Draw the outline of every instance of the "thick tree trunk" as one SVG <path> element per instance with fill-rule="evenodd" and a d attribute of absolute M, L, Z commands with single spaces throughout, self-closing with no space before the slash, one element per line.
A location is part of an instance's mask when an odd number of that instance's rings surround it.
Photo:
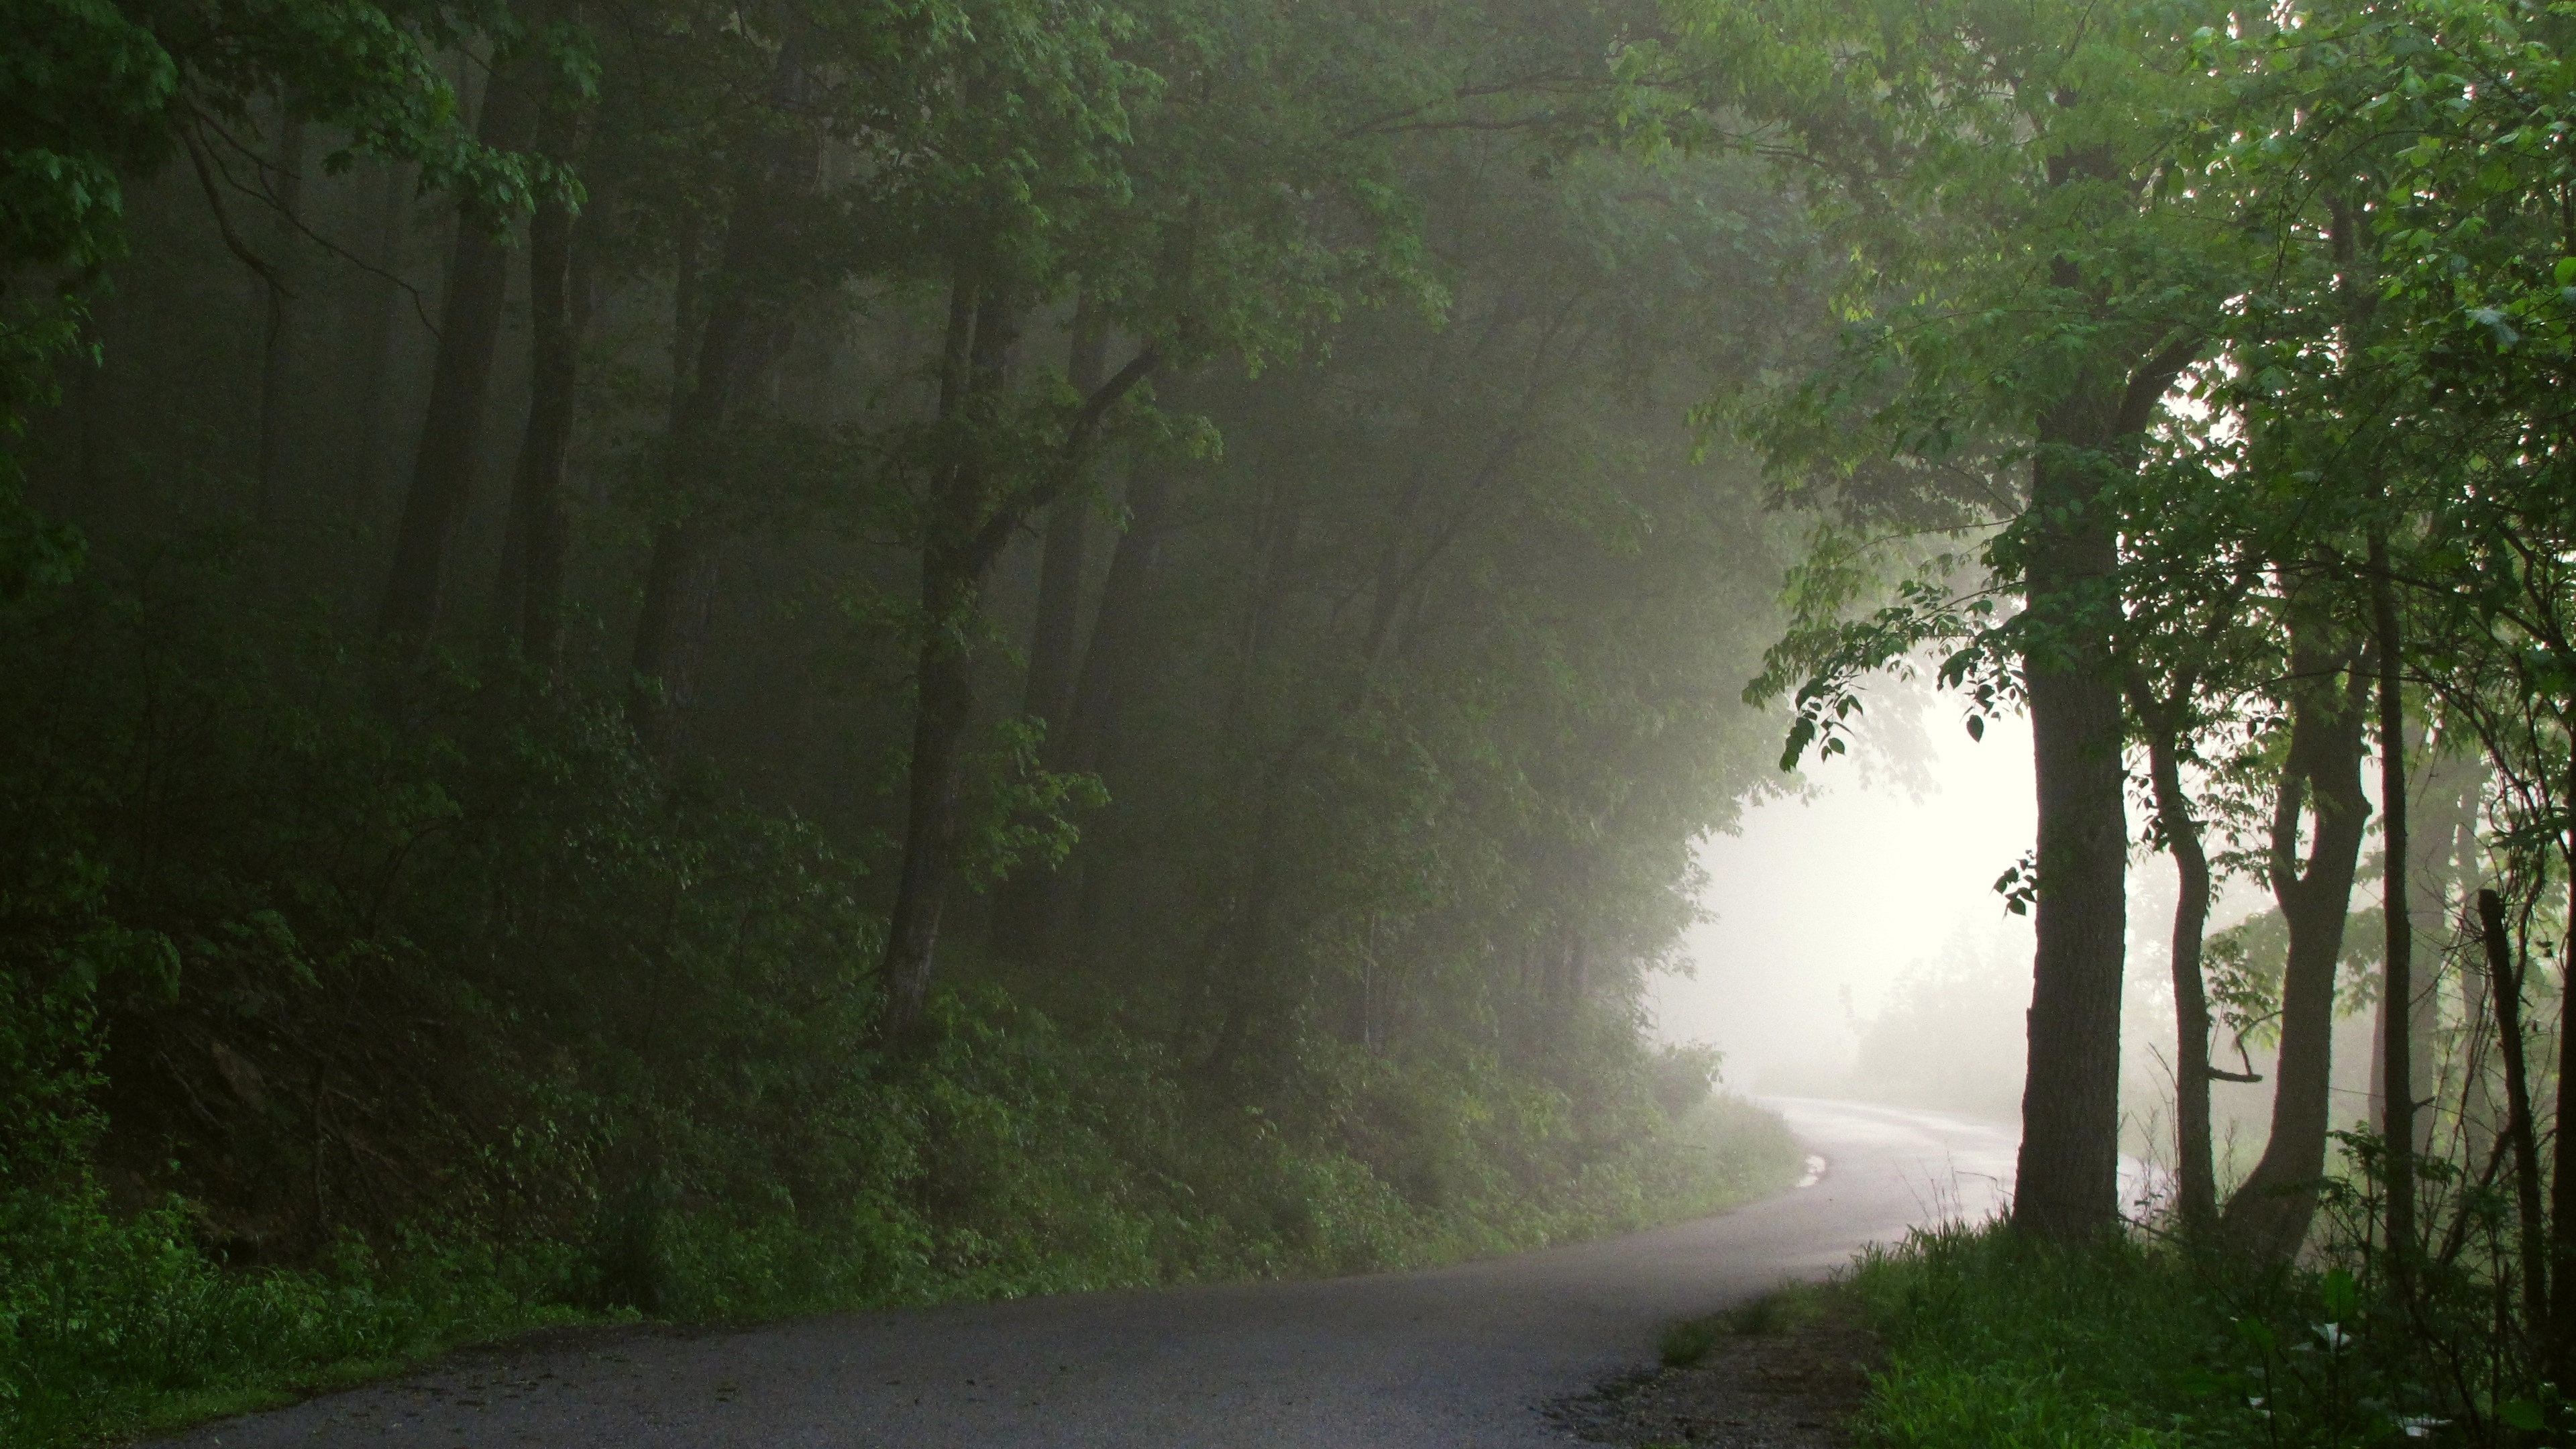
<path fill-rule="evenodd" d="M 2548 1320 L 2549 1268 L 2540 1171 L 2527 1062 L 2525 1030 L 2521 1012 L 2522 972 L 2515 961 L 2502 897 L 2492 889 L 2477 892 L 2477 911 L 2504 1070 L 2507 1105 L 2505 1129 L 2513 1157 L 2526 1319 L 2535 1328 Z"/>
<path fill-rule="evenodd" d="M 2101 473 L 2075 452 L 2103 449 L 2117 436 L 2080 383 L 2075 397 L 2043 419 L 2029 511 L 2042 520 L 2027 579 L 2030 613 L 2049 641 L 2024 659 L 2033 732 L 2038 826 L 2034 980 L 2013 1225 L 2040 1237 L 2068 1242 L 2097 1236 L 2118 1222 L 2117 1179 L 2119 1026 L 2125 934 L 2125 838 L 2122 698 L 2107 644 L 2116 603 L 2099 598 L 2118 565 L 2114 519 L 2098 498 Z"/>
<path fill-rule="evenodd" d="M 2335 977 L 2368 813 L 2360 772 L 2369 683 L 2356 668 L 2340 686 L 2335 677 L 2351 664 L 2307 640 L 2294 641 L 2291 739 L 2273 822 L 2270 875 L 2290 940 L 2282 987 L 2281 1027 L 2271 1122 L 2265 1153 L 2226 1207 L 2222 1228 L 2229 1240 L 2262 1259 L 2286 1260 L 2303 1244 L 2316 1207 L 2331 1122 L 2331 1042 Z M 2295 857 L 2303 797 L 2313 800 L 2314 836 L 2304 866 Z"/>
<path fill-rule="evenodd" d="M 588 269 L 577 255 L 576 219 L 558 199 L 542 203 L 530 225 L 531 399 L 514 478 L 494 612 L 498 626 L 517 643 L 523 657 L 551 678 L 560 671 L 562 614 L 570 525 L 563 494 L 575 416 L 579 344 L 590 313 Z M 578 148 L 581 117 L 566 106 L 550 107 L 538 135 L 539 150 L 552 159 L 570 161 Z"/>
<path fill-rule="evenodd" d="M 393 561 L 378 616 L 379 632 L 412 654 L 425 647 L 440 624 L 449 559 L 470 496 L 488 387 L 507 289 L 507 246 L 495 230 L 496 219 L 469 207 L 459 218 L 448 274 L 437 353 L 422 434 L 395 541 Z M 534 65 L 522 61 L 507 66 L 489 87 L 477 136 L 487 146 L 518 151 L 528 145 L 536 122 L 543 79 Z"/>
<path fill-rule="evenodd" d="M 2384 949 L 2381 1066 L 2385 1086 L 2381 1124 L 2385 1153 L 2385 1224 L 2391 1263 L 2401 1288 L 2411 1282 L 2411 1268 L 2419 1250 L 2415 1207 L 2415 1081 L 2412 1022 L 2417 996 L 2412 969 L 2413 939 L 2408 881 L 2409 853 L 2401 631 L 2384 538 L 2374 537 L 2371 544 L 2375 633 L 2379 662 L 2378 698 L 2384 862 Z"/>

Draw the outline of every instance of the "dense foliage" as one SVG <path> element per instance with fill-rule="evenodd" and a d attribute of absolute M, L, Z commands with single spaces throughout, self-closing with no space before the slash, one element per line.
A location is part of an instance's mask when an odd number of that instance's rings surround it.
<path fill-rule="evenodd" d="M 2576 1354 L 2576 1034 L 2561 1023 L 2576 963 L 2575 485 L 2565 438 L 2568 316 L 2576 301 L 2567 123 L 2576 10 L 2510 0 L 2362 0 L 2237 10 L 2189 5 L 1849 7 L 1700 4 L 1675 56 L 1734 72 L 1723 89 L 1813 178 L 1819 222 L 1875 263 L 1848 272 L 1842 345 L 1791 383 L 1732 396 L 1782 475 L 1832 504 L 1794 619 L 1756 692 L 1796 695 L 1788 756 L 1839 748 L 1874 672 L 1919 669 L 1964 692 L 1972 734 L 1998 709 L 2028 709 L 2038 737 L 2038 849 L 1997 885 L 2040 931 L 2016 1226 L 2072 1248 L 2110 1235 L 2120 974 L 2131 933 L 2118 841 L 2171 856 L 2181 883 L 2171 924 L 2177 1256 L 2141 1264 L 1933 1242 L 1889 1278 L 1994 1294 L 2000 1319 L 2153 1338 L 2137 1321 L 2258 1323 L 2191 1285 L 2195 1273 L 2271 1273 L 2341 1250 L 2338 1323 L 2366 1311 L 2380 1392 L 2292 1427 L 2283 1401 L 2259 1426 L 2178 1420 L 2177 1436 L 2362 1441 L 2399 1434 L 2494 1442 L 2563 1429 L 2557 1401 Z M 1994 1423 L 1887 1432 L 1909 1442 L 2108 1441 L 2165 1434 L 2153 1392 L 2099 1422 L 2077 1394 L 2058 1424 L 2048 1395 L 1988 1398 Z M 2270 1121 L 2262 1155 L 2240 1182 L 2218 1180 L 2209 1082 L 2269 1079 Z M 1944 1374 L 2126 1373 L 2113 1351 L 1968 1336 Z M 2376 1010 L 2373 1103 L 2358 1124 L 2332 1102 L 2333 1020 L 2356 1003 Z M 2265 889 L 2275 909 L 2221 933 L 2208 930 L 2216 888 L 2232 876 Z M 2136 1302 L 2115 1319 L 2069 1300 L 2088 1273 Z M 2337 1366 L 2340 1341 L 2281 1330 L 2279 1345 Z M 2320 1239 L 2321 1209 L 2360 1202 L 2367 1211 Z"/>
<path fill-rule="evenodd" d="M 1751 465 L 1692 429 L 1693 403 L 1809 344 L 1818 256 L 1805 218 L 1758 165 L 1719 154 L 1646 163 L 1605 143 L 1635 114 L 1637 7 L 1316 5 L 1275 0 L 392 3 L 34 0 L 0 18 L 0 854 L 0 1433 L 41 1442 L 569 1313 L 735 1316 L 830 1305 L 1389 1265 L 1532 1244 L 1709 1207 L 1793 1166 L 1777 1121 L 1713 1100 L 1714 1054 L 1647 1043 L 1638 1001 L 1695 910 L 1689 844 L 1764 785 L 1776 723 L 1742 704 L 1790 544 Z"/>

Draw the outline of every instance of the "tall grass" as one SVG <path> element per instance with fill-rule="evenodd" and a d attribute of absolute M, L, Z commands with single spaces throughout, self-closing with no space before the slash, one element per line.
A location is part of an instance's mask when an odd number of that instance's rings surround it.
<path fill-rule="evenodd" d="M 947 1038 L 925 1069 L 850 1107 L 845 1127 L 874 1123 L 875 1141 L 846 1143 L 830 1197 L 802 1202 L 783 1192 L 726 1191 L 690 1166 L 682 1143 L 653 1190 L 604 1200 L 587 1236 L 496 1242 L 487 1236 L 417 1232 L 375 1251 L 353 1237 L 321 1267 L 240 1269 L 222 1264 L 184 1202 L 120 1214 L 97 1188 L 0 1193 L 0 1445 L 37 1449 L 204 1418 L 387 1371 L 451 1345 L 547 1324 L 633 1317 L 640 1302 L 665 1319 L 740 1321 L 807 1311 L 1213 1279 L 1282 1277 L 1424 1265 L 1644 1225 L 1717 1208 L 1788 1181 L 1800 1156 L 1778 1116 L 1735 1098 L 1713 1097 L 1666 1120 L 1659 1110 L 1627 1142 L 1577 1147 L 1546 1115 L 1454 1144 L 1438 1170 L 1465 1187 L 1437 1206 L 1415 1200 L 1329 1138 L 1262 1125 L 1230 1129 L 1190 1114 L 1176 1082 L 1131 1053 L 1056 1037 L 1041 1019 L 994 1000 L 945 1008 Z"/>
<path fill-rule="evenodd" d="M 1863 1443 L 1895 1449 L 2137 1449 L 2154 1446 L 2280 1449 L 2391 1444 L 2553 1442 L 2525 1434 L 2543 1423 L 2541 1405 L 2453 1373 L 2472 1330 L 2429 1313 L 2424 1300 L 2400 1301 L 2334 1240 L 2301 1266 L 2262 1268 L 2222 1256 L 2190 1254 L 2154 1237 L 2133 1236 L 2079 1249 L 2032 1243 L 1994 1225 L 1919 1232 L 1897 1247 L 1870 1250 L 1849 1274 L 1849 1287 L 1888 1348 L 1857 1430 Z"/>

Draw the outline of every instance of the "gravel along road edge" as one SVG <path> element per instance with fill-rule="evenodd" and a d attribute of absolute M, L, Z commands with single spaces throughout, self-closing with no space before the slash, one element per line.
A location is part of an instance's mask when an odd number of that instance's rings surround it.
<path fill-rule="evenodd" d="M 2011 1127 L 1904 1109 L 1790 1098 L 1776 1102 L 1822 1166 L 1808 1184 L 1715 1216 L 1635 1235 L 1436 1270 L 1327 1280 L 1077 1295 L 820 1317 L 741 1330 L 628 1329 L 511 1344 L 460 1354 L 410 1376 L 196 1429 L 163 1444 L 230 1449 L 396 1444 L 433 1449 L 720 1449 L 1017 1449 L 1021 1446 L 1183 1446 L 1342 1449 L 1508 1449 L 1569 1443 L 1570 1428 L 1554 1407 L 1654 1361 L 1668 1326 L 1754 1299 L 1788 1281 L 1818 1281 L 1867 1243 L 1898 1240 L 1911 1226 L 1993 1212 L 2008 1191 L 2015 1139 Z"/>

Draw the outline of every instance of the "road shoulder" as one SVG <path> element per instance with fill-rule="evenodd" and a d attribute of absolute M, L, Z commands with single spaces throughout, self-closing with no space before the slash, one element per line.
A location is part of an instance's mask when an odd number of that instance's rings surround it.
<path fill-rule="evenodd" d="M 1676 1326 L 1666 1338 L 1666 1367 L 1630 1375 L 1550 1407 L 1550 1418 L 1584 1442 L 1648 1449 L 1678 1446 L 1713 1449 L 1845 1449 L 1852 1443 L 1851 1422 L 1867 1400 L 1870 1372 L 1881 1360 L 1877 1337 L 1860 1326 L 1856 1306 L 1835 1289 L 1795 1289 L 1705 1319 Z"/>

